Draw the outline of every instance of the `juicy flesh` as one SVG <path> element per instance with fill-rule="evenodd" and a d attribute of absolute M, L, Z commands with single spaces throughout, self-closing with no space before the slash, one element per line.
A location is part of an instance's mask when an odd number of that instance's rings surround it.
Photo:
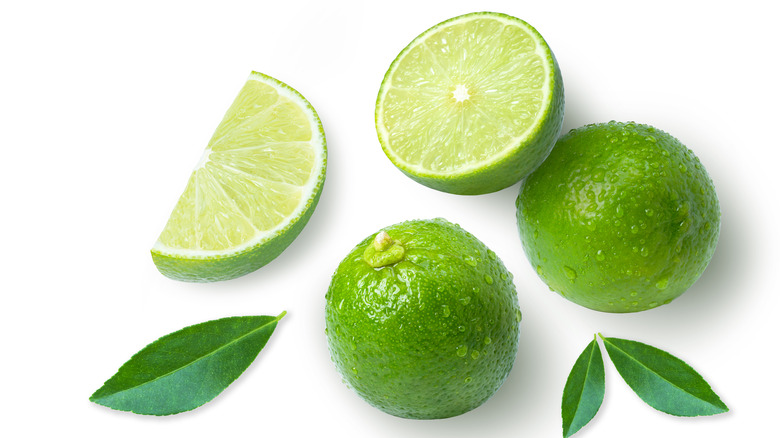
<path fill-rule="evenodd" d="M 437 28 L 404 55 L 390 78 L 383 104 L 383 128 L 387 131 L 386 145 L 398 158 L 412 168 L 442 174 L 462 171 L 493 159 L 520 140 L 533 125 L 544 104 L 547 72 L 543 55 L 539 53 L 536 41 L 524 28 L 492 18 L 478 18 Z"/>
<path fill-rule="evenodd" d="M 193 172 L 184 191 L 159 238 L 159 243 L 170 249 L 220 251 L 235 249 L 260 238 L 292 215 L 309 194 L 303 191 L 315 168 L 315 154 L 312 148 L 312 127 L 309 119 L 299 104 L 278 93 L 274 87 L 255 80 L 249 80 L 243 88 L 218 127 L 208 145 L 201 162 Z"/>

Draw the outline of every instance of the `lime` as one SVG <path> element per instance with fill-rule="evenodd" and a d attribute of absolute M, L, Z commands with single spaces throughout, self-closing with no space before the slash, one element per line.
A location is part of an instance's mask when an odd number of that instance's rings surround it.
<path fill-rule="evenodd" d="M 498 390 L 511 370 L 517 353 L 520 315 L 516 292 L 511 275 L 494 253 L 475 237 L 458 226 L 441 219 L 408 221 L 388 227 L 358 244 L 338 266 L 326 295 L 326 332 L 332 359 L 347 384 L 370 404 L 392 415 L 408 418 L 426 419 L 456 416 L 479 406 Z"/>
<path fill-rule="evenodd" d="M 324 133 L 316 112 L 304 97 L 285 83 L 253 71 L 214 133 L 200 161 L 193 172 L 166 225 L 150 252 L 160 273 L 177 280 L 203 282 L 230 279 L 252 272 L 275 258 L 295 239 L 309 219 L 318 201 L 324 182 L 327 156 Z"/>
<path fill-rule="evenodd" d="M 720 210 L 713 183 L 697 157 L 671 135 L 647 125 L 612 122 L 581 127 L 561 137 L 547 160 L 524 181 L 517 202 L 517 215 L 519 231 L 527 257 L 550 288 L 573 302 L 592 309 L 608 312 L 637 312 L 668 303 L 688 289 L 701 275 L 711 259 L 717 243 L 720 227 Z"/>
<path fill-rule="evenodd" d="M 385 76 L 378 94 L 375 117 L 378 137 L 385 153 L 397 168 L 417 182 L 441 191 L 460 194 L 483 194 L 503 189 L 521 180 L 537 167 L 549 153 L 561 129 L 564 111 L 564 96 L 561 72 L 551 50 L 540 34 L 526 22 L 512 16 L 482 11 L 455 17 L 428 29 L 412 41 L 393 61 Z"/>

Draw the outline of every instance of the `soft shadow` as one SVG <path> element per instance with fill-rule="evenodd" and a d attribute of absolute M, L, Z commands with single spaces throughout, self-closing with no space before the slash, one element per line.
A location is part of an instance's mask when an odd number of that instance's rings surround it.
<path fill-rule="evenodd" d="M 738 190 L 720 189 L 719 195 L 722 214 L 721 219 L 721 232 L 716 250 L 705 272 L 691 288 L 673 302 L 647 313 L 656 318 L 661 318 L 669 322 L 674 321 L 674 330 L 685 328 L 691 333 L 696 334 L 696 329 L 703 326 L 712 327 L 711 321 L 723 321 L 737 318 L 761 300 L 754 297 L 763 291 L 746 289 L 744 285 L 749 284 L 749 279 L 754 273 L 754 267 L 758 265 L 752 260 L 753 254 L 758 254 L 757 248 L 758 238 L 751 232 L 756 228 L 750 221 L 750 207 L 744 204 L 744 197 L 740 197 Z M 736 184 L 724 184 L 725 187 L 740 187 Z"/>

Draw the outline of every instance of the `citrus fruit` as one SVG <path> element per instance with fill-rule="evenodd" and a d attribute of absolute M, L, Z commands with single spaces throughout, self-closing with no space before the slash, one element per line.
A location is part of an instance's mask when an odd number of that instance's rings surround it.
<path fill-rule="evenodd" d="M 359 243 L 337 267 L 326 295 L 326 331 L 331 357 L 346 383 L 368 403 L 392 415 L 408 418 L 427 419 L 456 416 L 479 406 L 498 390 L 511 370 L 517 353 L 520 313 L 512 277 L 497 256 L 475 237 L 458 226 L 441 219 L 402 222 L 386 228 Z"/>
<path fill-rule="evenodd" d="M 395 58 L 384 77 L 377 99 L 375 117 L 378 138 L 385 153 L 395 166 L 415 181 L 437 190 L 459 194 L 480 194 L 492 192 L 508 187 L 526 176 L 540 164 L 549 153 L 561 129 L 564 111 L 564 96 L 561 72 L 550 48 L 540 34 L 526 22 L 512 16 L 482 11 L 455 17 L 428 29 L 416 38 Z"/>
<path fill-rule="evenodd" d="M 574 129 L 561 138 L 546 161 L 523 182 L 517 202 L 517 216 L 520 235 L 527 257 L 550 288 L 573 302 L 592 309 L 608 312 L 637 312 L 668 303 L 688 289 L 703 273 L 715 250 L 720 230 L 720 209 L 714 186 L 706 171 L 694 153 L 669 134 L 647 125 L 612 122 Z"/>
<path fill-rule="evenodd" d="M 309 219 L 318 201 L 324 182 L 327 156 L 324 133 L 316 112 L 305 98 L 285 83 L 253 71 L 213 135 L 151 252 L 155 264 L 160 272 L 174 279 L 198 282 L 225 280 L 249 273 L 273 260 L 295 239 Z"/>

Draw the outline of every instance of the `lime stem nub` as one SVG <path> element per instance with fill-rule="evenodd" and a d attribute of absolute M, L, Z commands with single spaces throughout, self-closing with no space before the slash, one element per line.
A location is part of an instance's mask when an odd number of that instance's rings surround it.
<path fill-rule="evenodd" d="M 380 231 L 375 237 L 372 243 L 367 246 L 363 254 L 363 260 L 372 267 L 377 268 L 397 263 L 404 258 L 405 251 L 403 246 L 398 241 L 391 238 L 388 233 L 384 231 Z"/>
<path fill-rule="evenodd" d="M 373 245 L 376 251 L 384 251 L 392 245 L 393 241 L 392 239 L 386 231 L 382 230 L 376 235 L 374 240 Z"/>

